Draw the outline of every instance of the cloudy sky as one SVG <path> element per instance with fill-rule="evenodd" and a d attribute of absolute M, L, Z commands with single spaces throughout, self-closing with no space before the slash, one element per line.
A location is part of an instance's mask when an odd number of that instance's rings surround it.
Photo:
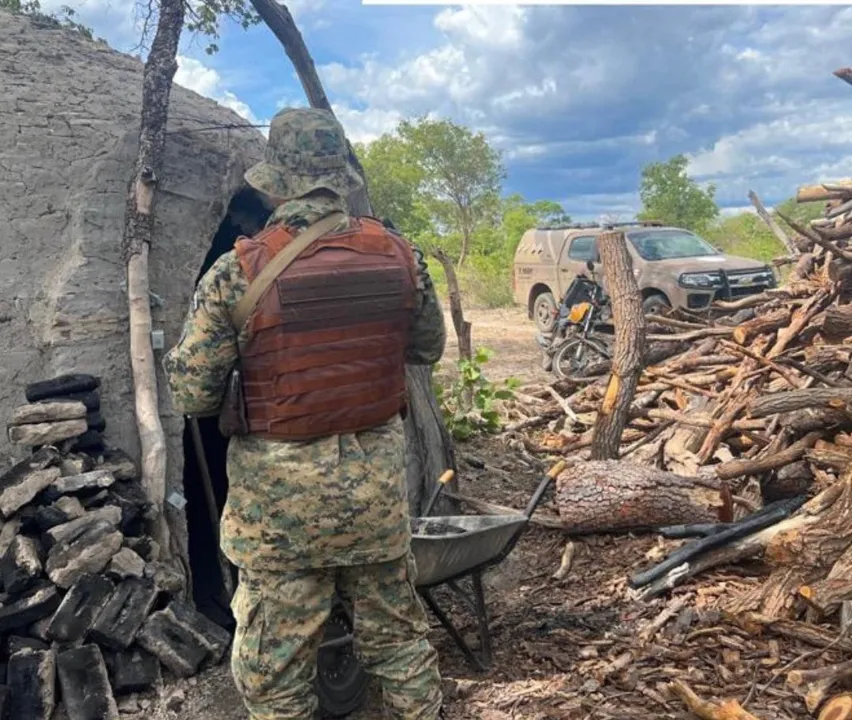
<path fill-rule="evenodd" d="M 505 154 L 508 192 L 519 192 L 530 200 L 555 199 L 577 219 L 595 219 L 603 214 L 630 217 L 639 207 L 637 188 L 642 165 L 680 153 L 688 154 L 692 176 L 717 185 L 719 203 L 730 211 L 748 204 L 746 193 L 751 187 L 771 205 L 792 195 L 799 184 L 852 176 L 852 88 L 831 75 L 833 70 L 852 64 L 852 8 L 840 6 L 618 6 L 362 6 L 359 0 L 297 0 L 289 6 L 301 28 L 338 115 L 352 140 L 368 140 L 393 129 L 400 118 L 432 113 L 482 130 Z M 264 25 L 247 30 L 226 24 L 215 56 L 204 54 L 204 39 L 183 38 L 177 83 L 222 102 L 253 122 L 265 122 L 283 105 L 304 105 L 302 90 L 281 47 Z M 49 0 L 46 4 L 69 4 L 115 48 L 127 52 L 139 42 L 134 0 Z"/>

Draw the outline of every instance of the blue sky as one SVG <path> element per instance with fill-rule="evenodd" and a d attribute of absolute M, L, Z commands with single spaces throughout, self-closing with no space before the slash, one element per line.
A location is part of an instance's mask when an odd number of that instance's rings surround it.
<path fill-rule="evenodd" d="M 642 165 L 683 152 L 690 158 L 690 173 L 700 181 L 716 183 L 719 203 L 730 212 L 748 205 L 747 192 L 752 188 L 770 205 L 788 198 L 800 184 L 852 176 L 852 88 L 830 74 L 837 68 L 852 65 L 852 7 L 835 6 L 362 6 L 358 0 L 297 0 L 289 6 L 302 31 L 334 107 L 352 140 L 368 140 L 392 129 L 401 118 L 424 114 L 447 117 L 482 131 L 504 152 L 508 175 L 504 188 L 530 199 L 557 199 L 577 220 L 614 216 L 627 220 L 639 207 L 637 188 Z M 220 101 L 254 122 L 266 122 L 282 105 L 304 105 L 303 93 L 283 50 L 264 25 L 247 31 L 225 24 L 215 57 L 204 54 L 204 39 L 183 38 L 177 83 Z M 137 43 L 136 0 L 48 0 L 47 5 L 69 4 L 116 49 L 128 51 Z"/>

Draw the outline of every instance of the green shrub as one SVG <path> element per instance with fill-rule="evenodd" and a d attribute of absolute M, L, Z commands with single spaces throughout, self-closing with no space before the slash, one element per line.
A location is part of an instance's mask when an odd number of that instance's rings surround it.
<path fill-rule="evenodd" d="M 458 360 L 458 376 L 447 389 L 435 381 L 435 393 L 443 414 L 447 428 L 456 440 L 465 440 L 477 433 L 494 433 L 502 430 L 502 422 L 495 406 L 497 401 L 511 399 L 520 382 L 513 378 L 506 379 L 500 386 L 486 379 L 481 367 L 491 358 L 491 352 L 485 348 L 478 348 L 471 360 Z"/>

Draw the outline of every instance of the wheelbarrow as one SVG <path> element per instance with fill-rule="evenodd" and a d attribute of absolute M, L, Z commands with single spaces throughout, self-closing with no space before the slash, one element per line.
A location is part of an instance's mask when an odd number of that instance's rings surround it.
<path fill-rule="evenodd" d="M 543 476 L 523 513 L 493 515 L 429 516 L 440 491 L 454 475 L 450 470 L 441 477 L 421 517 L 413 519 L 412 550 L 417 566 L 416 591 L 475 669 L 485 672 L 492 662 L 492 644 L 482 580 L 482 573 L 502 562 L 513 550 L 551 483 L 566 466 L 561 460 Z M 317 690 L 322 711 L 327 715 L 340 717 L 354 711 L 362 702 L 366 691 L 367 677 L 354 655 L 351 610 L 344 602 L 336 603 L 318 659 Z M 445 585 L 459 597 L 476 618 L 480 645 L 479 654 L 473 650 L 435 599 L 433 589 Z M 461 588 L 459 581 L 468 577 L 472 580 L 472 593 Z"/>

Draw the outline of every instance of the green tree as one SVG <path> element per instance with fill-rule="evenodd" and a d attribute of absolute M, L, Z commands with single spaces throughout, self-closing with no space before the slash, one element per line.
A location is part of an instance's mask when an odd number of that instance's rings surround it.
<path fill-rule="evenodd" d="M 90 40 L 94 39 L 92 29 L 77 22 L 74 18 L 76 11 L 68 6 L 62 6 L 58 12 L 50 13 L 43 12 L 39 0 L 0 0 L 0 10 L 5 10 L 17 14 L 27 15 L 43 21 L 47 21 L 77 32 Z"/>
<path fill-rule="evenodd" d="M 379 218 L 388 218 L 403 234 L 412 239 L 418 238 L 429 230 L 431 225 L 428 211 L 422 196 L 423 170 L 412 150 L 411 146 L 395 135 L 385 134 L 369 144 L 358 143 L 354 145 L 354 149 L 365 171 L 374 212 Z"/>
<path fill-rule="evenodd" d="M 712 183 L 703 189 L 692 179 L 686 173 L 688 161 L 684 155 L 677 155 L 666 162 L 651 163 L 641 170 L 640 197 L 644 207 L 638 216 L 640 220 L 657 220 L 661 222 L 701 233 L 708 229 L 719 216 L 719 209 L 715 201 L 715 187 Z"/>
<path fill-rule="evenodd" d="M 410 149 L 412 161 L 417 163 L 422 174 L 419 191 L 433 218 L 434 228 L 439 236 L 458 235 L 459 247 L 456 260 L 459 267 L 463 265 L 468 254 L 474 233 L 478 226 L 493 219 L 499 210 L 499 196 L 505 173 L 500 153 L 491 147 L 482 133 L 474 133 L 470 129 L 447 120 L 420 119 L 401 121 L 398 130 L 399 137 Z"/>

